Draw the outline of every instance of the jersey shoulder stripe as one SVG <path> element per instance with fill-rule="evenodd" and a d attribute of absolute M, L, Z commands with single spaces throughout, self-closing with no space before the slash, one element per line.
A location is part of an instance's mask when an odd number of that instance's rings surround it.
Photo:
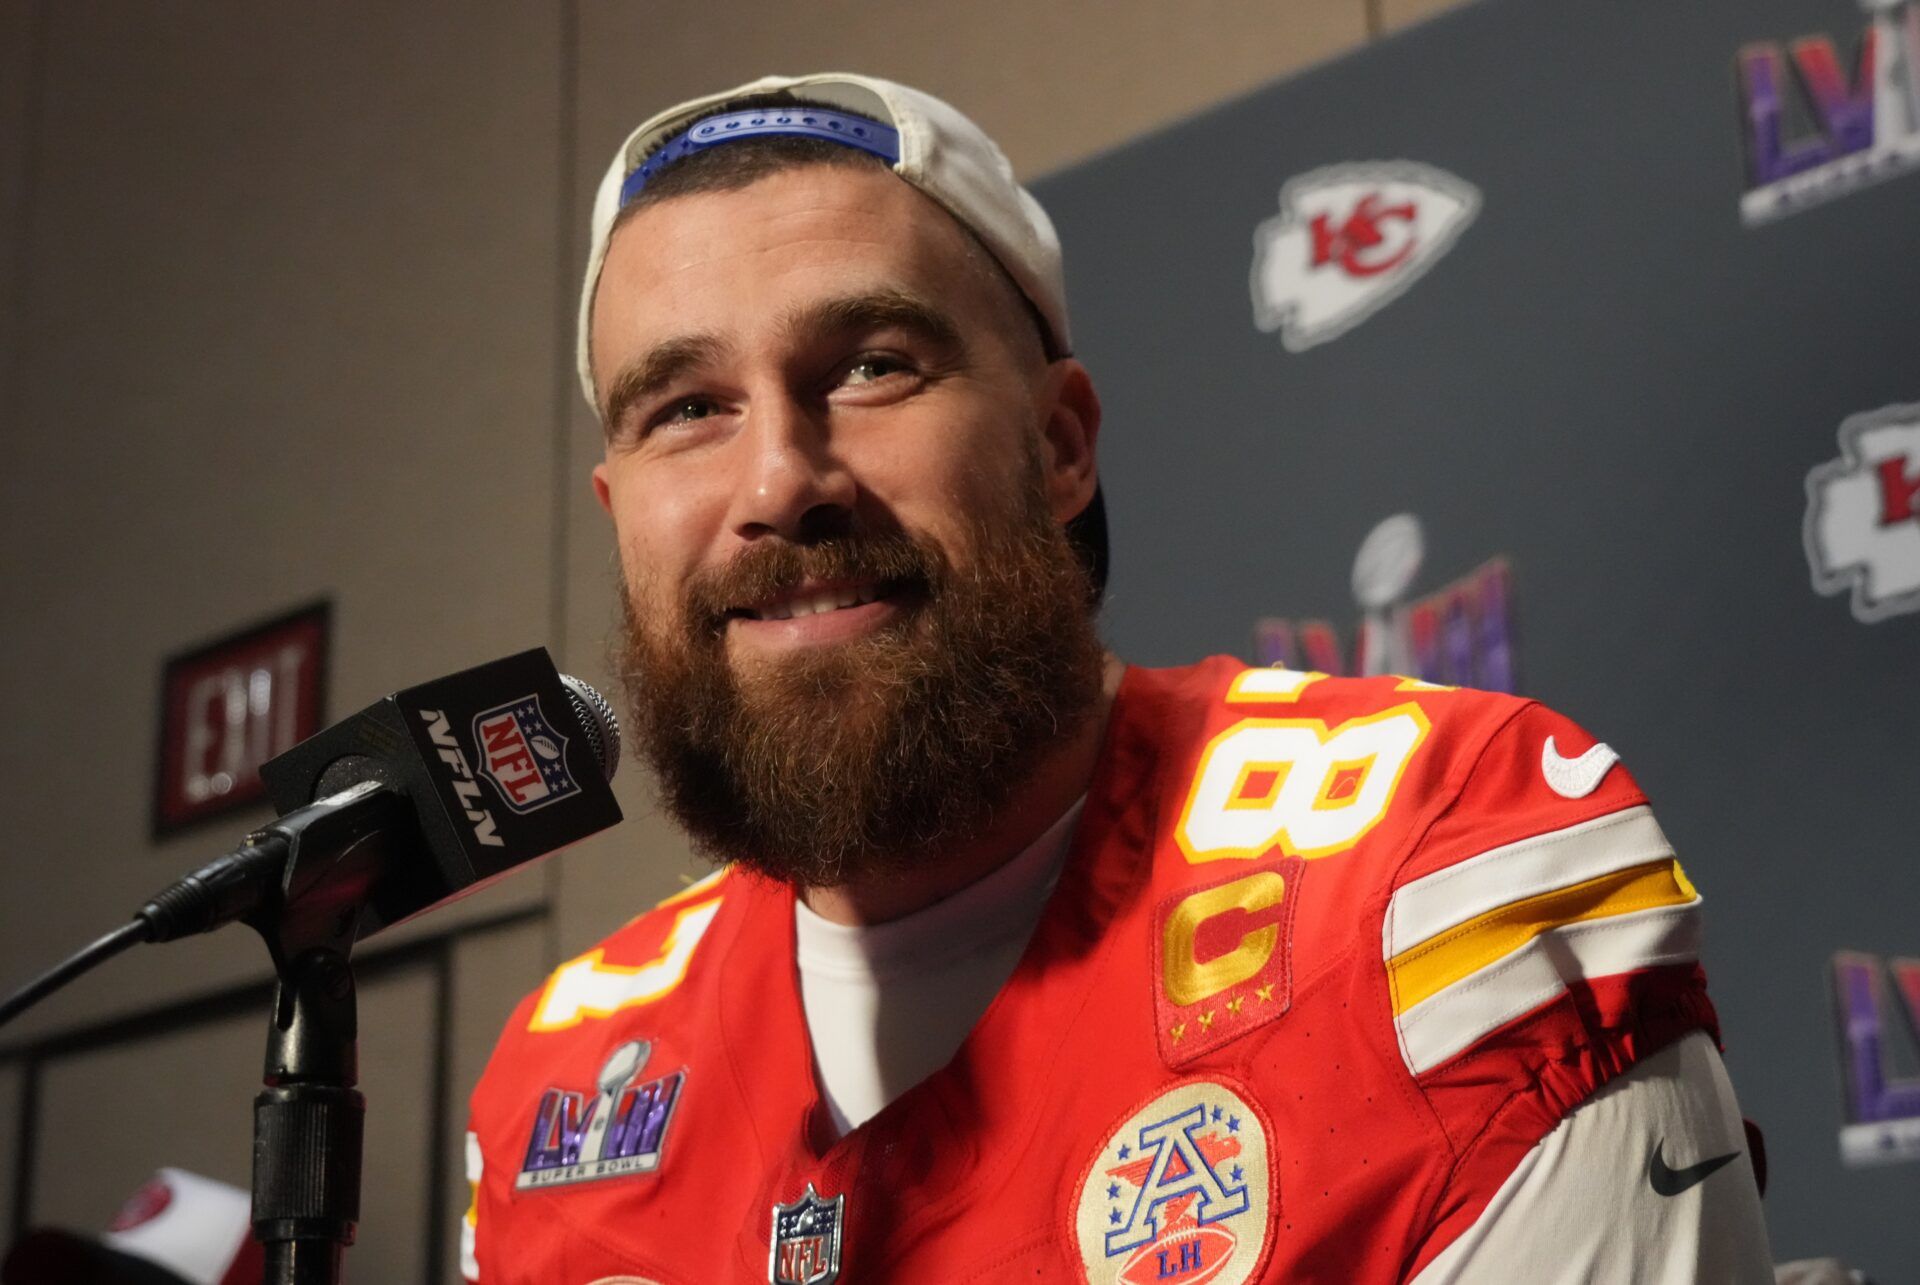
<path fill-rule="evenodd" d="M 1647 806 L 1642 804 L 1490 849 L 1402 885 L 1393 893 L 1383 927 L 1384 953 L 1390 960 L 1503 906 L 1634 867 L 1673 859 L 1673 848 Z"/>
<path fill-rule="evenodd" d="M 1442 1064 L 1500 1026 L 1558 997 L 1574 982 L 1698 959 L 1700 900 L 1645 806 L 1490 850 L 1396 890 L 1383 923 L 1384 953 L 1401 1051 L 1410 1072 L 1418 1077 Z"/>

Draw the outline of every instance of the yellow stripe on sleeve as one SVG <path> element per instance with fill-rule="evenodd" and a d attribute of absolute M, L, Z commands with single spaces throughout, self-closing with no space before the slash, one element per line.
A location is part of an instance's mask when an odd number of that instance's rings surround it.
<path fill-rule="evenodd" d="M 1694 901 L 1698 895 L 1676 860 L 1670 858 L 1626 868 L 1489 910 L 1394 956 L 1387 965 L 1396 1016 L 1559 926 Z"/>

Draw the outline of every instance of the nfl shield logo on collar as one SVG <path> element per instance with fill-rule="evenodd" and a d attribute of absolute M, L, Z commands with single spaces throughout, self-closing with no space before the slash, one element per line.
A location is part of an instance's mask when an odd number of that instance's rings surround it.
<path fill-rule="evenodd" d="M 776 1204 L 773 1210 L 773 1225 L 769 1269 L 770 1285 L 831 1285 L 839 1278 L 845 1194 L 826 1200 L 809 1183 L 802 1197 L 791 1204 Z"/>

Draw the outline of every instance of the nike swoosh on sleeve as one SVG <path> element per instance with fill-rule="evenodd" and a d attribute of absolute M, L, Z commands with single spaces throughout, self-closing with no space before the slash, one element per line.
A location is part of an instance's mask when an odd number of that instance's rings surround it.
<path fill-rule="evenodd" d="M 1568 758 L 1558 753 L 1554 738 L 1550 734 L 1544 743 L 1541 761 L 1543 775 L 1550 788 L 1556 793 L 1568 799 L 1584 798 L 1594 792 L 1608 773 L 1619 761 L 1619 755 L 1604 743 L 1597 743 L 1577 757 Z"/>
<path fill-rule="evenodd" d="M 1711 1174 L 1739 1157 L 1742 1153 L 1738 1151 L 1721 1156 L 1708 1159 L 1679 1170 L 1671 1169 L 1664 1161 L 1662 1143 L 1657 1145 L 1649 1160 L 1648 1171 L 1649 1184 L 1656 1193 L 1664 1198 L 1676 1196 L 1705 1180 Z"/>

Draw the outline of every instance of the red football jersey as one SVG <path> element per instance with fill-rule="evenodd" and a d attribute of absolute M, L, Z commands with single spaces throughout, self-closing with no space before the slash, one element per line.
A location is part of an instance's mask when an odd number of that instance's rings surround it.
<path fill-rule="evenodd" d="M 1348 680 L 1215 659 L 1185 670 L 1127 670 L 1064 871 L 1020 964 L 949 1064 L 837 1141 L 819 1097 L 796 973 L 792 889 L 740 871 L 723 871 L 667 901 L 561 968 L 517 1009 L 472 1100 L 475 1193 L 468 1265 L 484 1285 L 584 1285 L 588 1282 L 1064 1281 L 1236 1285 L 1251 1281 L 1393 1282 L 1409 1278 L 1473 1221 L 1517 1163 L 1569 1110 L 1642 1056 L 1715 1021 L 1697 962 L 1699 903 L 1633 781 L 1609 748 L 1534 702 L 1389 677 Z"/>

